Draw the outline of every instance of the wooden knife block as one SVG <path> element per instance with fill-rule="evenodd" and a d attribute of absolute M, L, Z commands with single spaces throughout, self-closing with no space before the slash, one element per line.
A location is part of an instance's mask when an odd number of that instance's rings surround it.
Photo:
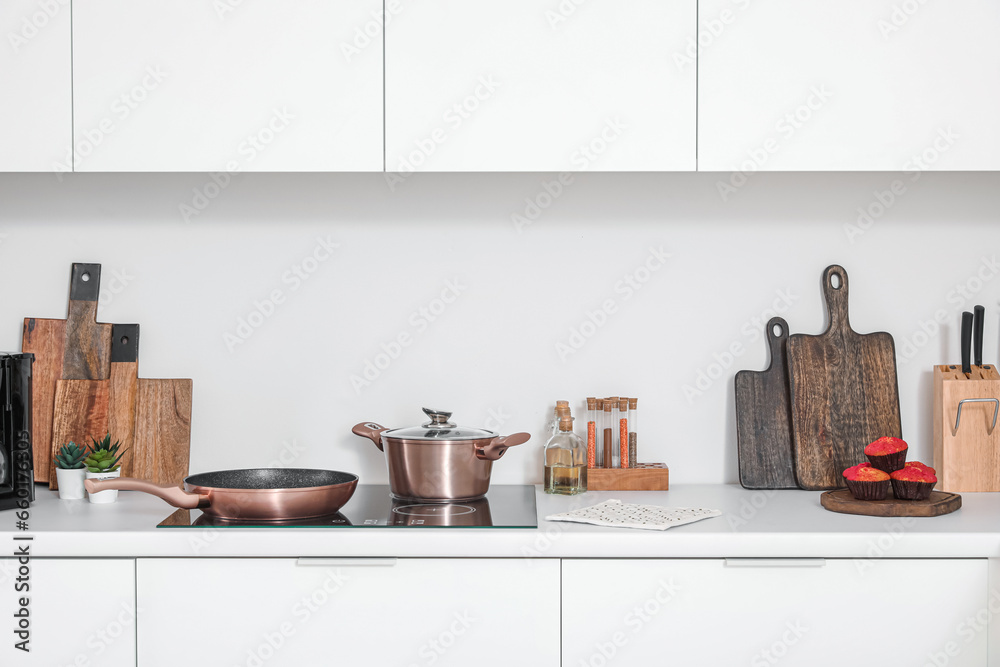
<path fill-rule="evenodd" d="M 972 366 L 971 377 L 966 377 L 959 365 L 942 365 L 934 367 L 934 402 L 933 406 L 934 464 L 938 479 L 937 489 L 950 492 L 1000 492 L 1000 427 L 991 430 L 996 402 L 965 403 L 961 408 L 961 416 L 957 431 L 955 427 L 960 403 L 970 399 L 1000 399 L 1000 375 L 995 366 Z"/>

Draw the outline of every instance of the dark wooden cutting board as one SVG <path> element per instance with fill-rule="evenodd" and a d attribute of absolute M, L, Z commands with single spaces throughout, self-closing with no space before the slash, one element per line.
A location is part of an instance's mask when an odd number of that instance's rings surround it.
<path fill-rule="evenodd" d="M 121 477 L 134 477 L 136 455 L 135 444 L 135 426 L 138 392 L 138 348 L 140 328 L 138 324 L 113 324 L 109 387 L 108 429 L 112 436 L 120 445 L 120 451 L 127 452 L 121 461 Z"/>
<path fill-rule="evenodd" d="M 827 331 L 818 335 L 795 334 L 789 337 L 787 346 L 796 477 L 800 486 L 808 490 L 833 489 L 844 486 L 842 475 L 844 469 L 865 461 L 864 447 L 882 436 L 901 437 L 901 429 L 894 343 L 892 336 L 886 332 L 859 334 L 851 329 L 848 314 L 848 276 L 841 266 L 833 265 L 824 270 L 822 286 L 828 309 L 829 323 Z"/>
<path fill-rule="evenodd" d="M 795 472 L 786 345 L 789 333 L 786 321 L 779 316 L 768 321 L 765 331 L 770 354 L 770 365 L 763 371 L 739 371 L 735 378 L 735 399 L 740 478 L 741 485 L 748 489 L 783 489 L 798 488 Z"/>
<path fill-rule="evenodd" d="M 73 442 L 82 447 L 91 445 L 93 439 L 100 441 L 108 431 L 108 418 L 109 384 L 108 380 L 58 380 L 56 384 L 52 437 L 55 453 L 62 444 Z M 49 489 L 58 489 L 55 469 L 55 455 L 50 458 L 49 477 Z"/>

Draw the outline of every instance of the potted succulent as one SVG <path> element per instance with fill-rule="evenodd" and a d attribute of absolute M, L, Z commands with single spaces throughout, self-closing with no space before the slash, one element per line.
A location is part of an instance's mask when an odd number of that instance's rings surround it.
<path fill-rule="evenodd" d="M 84 461 L 86 468 L 86 478 L 100 480 L 120 477 L 120 462 L 127 450 L 119 451 L 120 443 L 116 440 L 112 445 L 110 432 L 100 441 L 92 438 L 93 443 L 87 456 Z M 114 503 L 117 498 L 117 490 L 108 490 L 89 494 L 89 500 L 93 503 Z"/>
<path fill-rule="evenodd" d="M 60 446 L 55 460 L 58 490 L 60 499 L 84 499 L 84 484 L 86 469 L 84 462 L 88 455 L 87 446 L 81 447 L 72 442 Z"/>

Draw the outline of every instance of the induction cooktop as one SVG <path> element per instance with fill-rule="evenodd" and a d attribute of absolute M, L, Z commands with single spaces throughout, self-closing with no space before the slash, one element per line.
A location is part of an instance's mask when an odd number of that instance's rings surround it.
<path fill-rule="evenodd" d="M 359 485 L 351 499 L 338 513 L 326 516 L 284 521 L 249 521 L 225 520 L 205 515 L 201 510 L 179 509 L 158 524 L 158 528 L 228 527 L 250 527 L 369 528 L 424 527 L 445 528 L 537 528 L 537 520 L 534 487 L 529 485 L 496 485 L 491 487 L 486 497 L 473 501 L 445 503 L 431 503 L 396 499 L 391 496 L 388 485 Z"/>

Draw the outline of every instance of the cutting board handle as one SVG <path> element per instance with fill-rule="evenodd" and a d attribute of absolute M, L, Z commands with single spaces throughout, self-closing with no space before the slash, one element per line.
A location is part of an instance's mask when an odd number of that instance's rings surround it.
<path fill-rule="evenodd" d="M 848 304 L 848 278 L 846 270 L 840 265 L 831 265 L 824 270 L 822 280 L 823 290 L 828 309 L 829 321 L 828 331 L 833 332 L 841 331 L 850 329 Z"/>
<path fill-rule="evenodd" d="M 789 334 L 789 329 L 786 320 L 779 315 L 770 319 L 766 326 L 766 331 L 769 348 L 770 358 L 769 365 L 766 370 L 773 368 L 785 368 L 786 345 Z M 779 333 L 775 334 L 775 328 L 779 328 Z"/>

